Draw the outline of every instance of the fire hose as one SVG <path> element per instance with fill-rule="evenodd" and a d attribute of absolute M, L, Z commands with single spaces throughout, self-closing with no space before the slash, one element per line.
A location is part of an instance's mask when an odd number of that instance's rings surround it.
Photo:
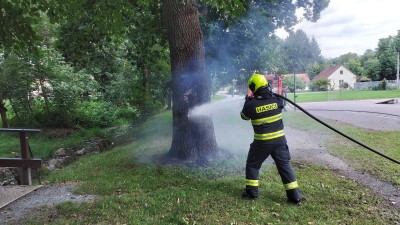
<path fill-rule="evenodd" d="M 362 143 L 349 136 L 338 130 L 329 125 L 317 118 L 301 107 L 300 106 L 289 99 L 285 97 L 275 93 L 272 94 L 276 96 L 277 97 L 283 99 L 286 101 L 290 103 L 299 109 L 307 115 L 318 122 L 332 130 L 337 133 L 356 143 L 361 146 L 385 158 L 389 160 L 398 164 L 400 164 L 400 161 L 386 155 Z"/>

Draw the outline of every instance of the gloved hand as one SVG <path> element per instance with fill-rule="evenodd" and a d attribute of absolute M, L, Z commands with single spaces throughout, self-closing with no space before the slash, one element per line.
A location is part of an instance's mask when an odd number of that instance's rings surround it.
<path fill-rule="evenodd" d="M 253 98 L 253 96 L 250 96 L 246 95 L 245 100 L 246 102 L 252 100 Z"/>

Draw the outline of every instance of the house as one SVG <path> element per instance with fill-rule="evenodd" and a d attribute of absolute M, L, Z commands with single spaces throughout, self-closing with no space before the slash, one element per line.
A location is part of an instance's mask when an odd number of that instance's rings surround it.
<path fill-rule="evenodd" d="M 354 74 L 349 70 L 343 66 L 341 65 L 334 65 L 330 67 L 325 69 L 312 79 L 312 83 L 319 79 L 323 78 L 327 78 L 329 80 L 330 84 L 330 90 L 339 90 L 340 88 L 341 87 L 347 83 L 349 88 L 354 88 L 354 86 L 357 80 L 358 76 Z"/>
<path fill-rule="evenodd" d="M 304 81 L 305 86 L 304 90 L 309 90 L 310 79 L 307 73 L 303 73 L 299 74 L 295 74 L 296 78 L 295 76 L 296 79 L 300 79 Z M 293 74 L 286 74 L 281 76 L 285 77 L 283 78 L 294 79 Z"/>

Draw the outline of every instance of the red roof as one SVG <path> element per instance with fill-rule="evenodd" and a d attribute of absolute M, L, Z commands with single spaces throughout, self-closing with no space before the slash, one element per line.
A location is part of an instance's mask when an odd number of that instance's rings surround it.
<path fill-rule="evenodd" d="M 323 78 L 327 78 L 331 75 L 340 67 L 342 66 L 340 65 L 335 65 L 330 67 L 329 67 L 320 72 L 319 74 L 315 76 L 312 80 L 313 81 Z"/>

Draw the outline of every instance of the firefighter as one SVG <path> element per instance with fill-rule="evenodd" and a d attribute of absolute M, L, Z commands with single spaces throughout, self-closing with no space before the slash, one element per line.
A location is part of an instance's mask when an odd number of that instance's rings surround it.
<path fill-rule="evenodd" d="M 246 163 L 246 187 L 242 195 L 244 198 L 253 199 L 258 199 L 259 171 L 263 162 L 271 155 L 275 163 L 286 191 L 287 198 L 290 203 L 300 204 L 301 200 L 301 195 L 295 175 L 290 164 L 290 155 L 283 129 L 282 112 L 283 105 L 279 98 L 273 95 L 264 76 L 259 74 L 253 74 L 248 81 L 248 86 L 254 96 L 247 96 L 241 114 L 242 119 L 247 120 L 251 120 L 254 132 L 254 141 L 251 143 Z"/>

